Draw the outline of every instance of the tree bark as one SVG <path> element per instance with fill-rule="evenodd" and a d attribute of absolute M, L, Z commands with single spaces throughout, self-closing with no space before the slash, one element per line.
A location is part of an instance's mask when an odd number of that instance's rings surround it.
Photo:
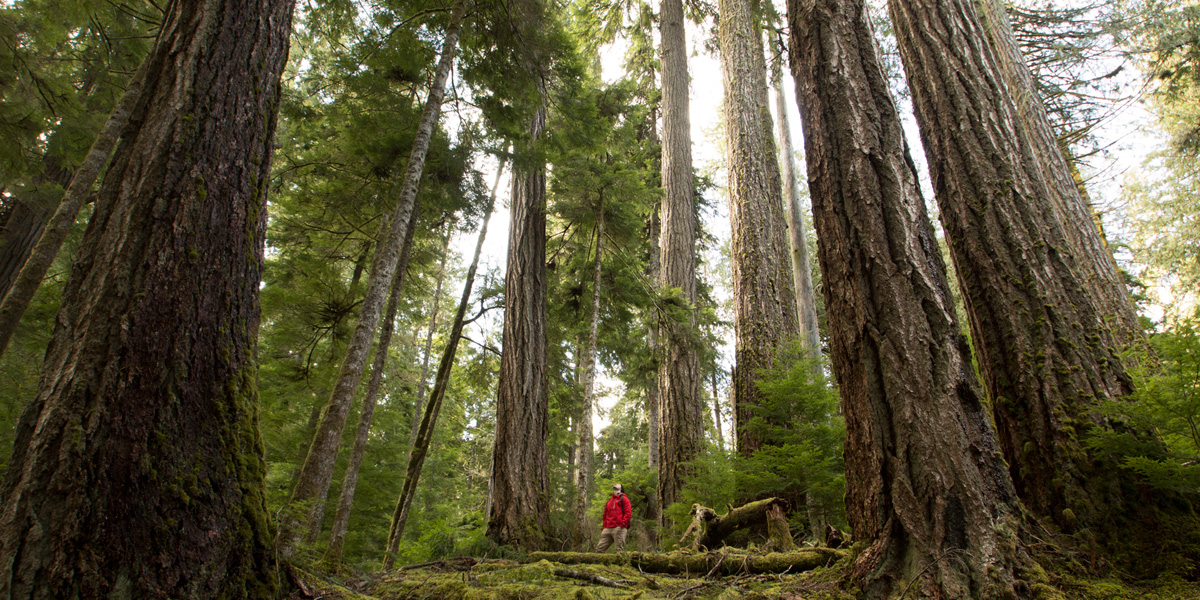
<path fill-rule="evenodd" d="M 80 165 L 75 171 L 58 206 L 48 221 L 37 221 L 41 225 L 27 231 L 32 234 L 36 231 L 38 235 L 18 273 L 5 293 L 0 289 L 0 354 L 2 356 L 24 313 L 59 252 L 75 221 L 77 215 L 109 157 L 137 102 L 143 82 L 140 73 L 132 78 L 128 88 L 116 105 Z"/>
<path fill-rule="evenodd" d="M 583 397 L 582 416 L 579 422 L 579 448 L 578 471 L 579 475 L 576 492 L 575 506 L 577 541 L 581 541 L 594 526 L 589 520 L 586 514 L 589 494 L 593 479 L 593 426 L 592 421 L 598 337 L 602 275 L 602 253 L 604 234 L 604 199 L 601 191 L 595 231 L 596 243 L 593 272 L 591 313 L 587 346 L 584 353 L 584 367 L 581 384 L 583 389 Z"/>
<path fill-rule="evenodd" d="M 346 536 L 359 474 L 373 417 L 373 413 L 382 384 L 398 309 L 398 303 L 405 273 L 401 271 L 395 274 L 390 296 L 376 346 L 371 375 L 356 429 L 352 450 L 345 472 L 328 545 L 322 561 L 332 565 L 341 564 Z"/>
<path fill-rule="evenodd" d="M 719 448 L 721 452 L 725 452 L 725 445 L 719 400 L 718 389 L 717 368 L 711 374 L 711 387 L 713 402 L 713 415 L 715 430 Z"/>
<path fill-rule="evenodd" d="M 520 165 L 514 168 L 506 278 L 503 341 L 496 410 L 497 418 L 491 478 L 493 500 L 488 518 L 487 536 L 496 543 L 533 549 L 541 546 L 548 523 L 549 504 L 548 459 L 546 440 L 548 429 L 548 405 L 546 296 L 547 284 L 545 262 L 546 228 L 546 176 L 544 164 Z M 546 120 L 545 105 L 537 109 L 531 121 L 528 143 L 531 148 L 541 138 Z"/>
<path fill-rule="evenodd" d="M 1090 215 L 1079 223 L 1081 204 L 1072 184 L 1047 175 L 1049 156 L 1034 144 L 1019 112 L 1037 107 L 1019 107 L 1009 95 L 1004 68 L 990 46 L 973 2 L 958 0 L 921 3 L 904 0 L 889 3 L 944 225 L 961 286 L 986 388 L 990 394 L 1001 445 L 1019 495 L 1032 510 L 1072 529 L 1077 523 L 1103 530 L 1116 518 L 1147 503 L 1138 498 L 1131 473 L 1099 459 L 1081 443 L 1091 428 L 1107 426 L 1094 409 L 1100 401 L 1125 397 L 1133 390 L 1119 353 L 1127 336 L 1114 333 L 1125 319 L 1119 306 L 1128 302 L 1126 294 L 1100 278 L 1098 255 L 1080 247 L 1081 227 L 1095 240 Z"/>
<path fill-rule="evenodd" d="M 790 552 L 796 550 L 785 516 L 787 502 L 779 498 L 768 498 L 750 502 L 737 508 L 732 508 L 724 515 L 719 516 L 711 509 L 695 503 L 692 510 L 693 520 L 692 524 L 680 539 L 678 546 L 690 546 L 696 550 L 719 548 L 728 536 L 740 529 L 767 524 L 773 549 L 782 552 Z"/>
<path fill-rule="evenodd" d="M 660 241 L 660 287 L 666 294 L 678 289 L 678 296 L 669 298 L 667 311 L 660 324 L 659 400 L 661 417 L 658 480 L 661 511 L 677 501 L 684 483 L 691 473 L 685 464 L 699 456 L 704 448 L 699 358 L 695 333 L 696 324 L 695 309 L 696 298 L 695 253 L 696 227 L 688 100 L 689 81 L 682 0 L 664 0 L 661 9 L 662 95 L 663 117 L 662 178 L 665 195 L 661 207 L 662 231 Z"/>
<path fill-rule="evenodd" d="M 0 230 L 0 301 L 6 296 L 33 248 L 41 236 L 45 223 L 51 212 L 48 208 L 16 197 L 10 197 L 11 205 L 3 219 L 3 226 Z"/>
<path fill-rule="evenodd" d="M 449 254 L 450 232 L 447 228 L 439 269 L 426 336 L 423 353 L 421 372 L 418 382 L 416 397 L 414 404 L 412 429 L 410 436 L 410 450 L 415 445 L 427 392 L 427 384 L 433 338 L 436 332 L 442 292 L 446 270 L 447 258 Z"/>
<path fill-rule="evenodd" d="M 653 379 L 647 389 L 648 447 L 648 462 L 651 469 L 657 472 L 660 449 L 661 429 L 661 402 L 659 396 L 658 379 L 662 364 L 656 361 Z M 649 234 L 651 245 L 647 271 L 649 281 L 656 282 L 660 281 L 660 241 L 661 229 L 660 214 L 661 206 L 655 206 L 651 214 L 649 225 Z M 648 326 L 647 343 L 652 357 L 660 357 L 660 345 L 658 341 L 658 331 L 657 318 Z M 656 490 L 655 495 L 655 505 L 658 506 L 658 495 Z M 657 510 L 653 514 L 657 515 Z"/>
<path fill-rule="evenodd" d="M 0 502 L 0 596 L 19 598 L 275 598 L 264 487 L 265 464 L 257 420 L 256 343 L 271 147 L 280 95 L 279 79 L 287 53 L 293 3 L 289 0 L 238 3 L 210 0 L 170 3 L 145 69 L 144 87 L 107 175 L 65 292 L 36 397 L 22 415 Z"/>
<path fill-rule="evenodd" d="M 787 247 L 781 185 L 767 94 L 766 71 L 759 12 L 750 0 L 719 0 L 721 60 L 724 86 L 724 112 L 728 161 L 735 340 L 736 369 L 733 376 L 734 428 L 739 453 L 747 458 L 765 444 L 762 434 L 747 426 L 765 400 L 757 385 L 763 371 L 774 368 L 776 356 L 799 334 L 795 293 L 787 258 Z"/>
<path fill-rule="evenodd" d="M 800 332 L 811 355 L 818 359 L 822 356 L 818 318 L 816 311 L 816 299 L 812 276 L 799 183 L 795 167 L 795 155 L 788 118 L 788 114 L 783 82 L 782 67 L 784 60 L 777 44 L 773 44 L 772 76 L 778 116 L 777 130 L 780 146 L 780 159 L 785 209 L 788 231 L 788 239 Z"/>
<path fill-rule="evenodd" d="M 1028 587 L 1018 580 L 1026 559 L 1020 539 L 1021 510 L 997 447 L 964 339 L 960 335 L 944 267 L 918 185 L 863 2 L 855 0 L 790 0 L 791 62 L 804 124 L 808 170 L 830 330 L 831 356 L 846 422 L 847 513 L 856 539 L 870 543 L 856 559 L 851 572 L 867 598 L 889 598 L 914 580 L 919 597 L 1010 598 L 1028 595 Z"/>
<path fill-rule="evenodd" d="M 425 458 L 428 453 L 438 414 L 448 386 L 452 367 L 465 322 L 465 313 L 467 308 L 495 199 L 496 189 L 494 184 L 483 218 L 472 261 L 465 277 L 464 288 L 444 351 L 438 366 L 434 387 L 423 415 L 415 442 L 410 453 L 404 485 L 394 513 L 383 563 L 385 569 L 392 568 L 407 520 Z M 502 160 L 497 169 L 496 185 L 505 166 Z"/>
<path fill-rule="evenodd" d="M 360 309 L 358 323 L 350 341 L 337 379 L 289 502 L 289 506 L 281 518 L 277 538 L 277 547 L 283 556 L 290 557 L 307 526 L 320 520 L 331 480 L 342 433 L 380 317 L 405 239 L 410 219 L 415 218 L 417 191 L 430 142 L 437 122 L 450 69 L 458 50 L 458 42 L 465 6 L 461 0 L 456 4 L 444 38 L 441 56 L 417 130 L 401 189 L 385 241 L 381 243 L 368 277 L 367 292 Z"/>

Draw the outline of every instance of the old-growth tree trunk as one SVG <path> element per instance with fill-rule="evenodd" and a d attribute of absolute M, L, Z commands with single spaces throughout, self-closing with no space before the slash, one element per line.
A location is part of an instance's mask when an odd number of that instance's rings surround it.
<path fill-rule="evenodd" d="M 289 501 L 289 509 L 281 516 L 276 546 L 284 556 L 291 556 L 304 531 L 320 521 L 332 476 L 342 433 L 380 317 L 409 227 L 409 219 L 415 219 L 417 191 L 434 128 L 438 121 L 443 97 L 451 66 L 458 50 L 458 40 L 465 8 L 463 0 L 459 0 L 455 6 L 443 41 L 441 55 L 414 139 L 401 189 L 386 237 L 378 249 L 368 277 L 367 291 L 360 309 L 358 323 L 350 341 L 330 398 L 322 412 L 321 419 Z"/>
<path fill-rule="evenodd" d="M 820 341 L 815 292 L 812 276 L 799 183 L 795 167 L 795 155 L 788 118 L 787 103 L 784 90 L 782 68 L 784 60 L 779 43 L 772 43 L 772 80 L 778 116 L 777 133 L 780 146 L 780 159 L 782 180 L 792 272 L 801 335 L 812 357 L 819 359 L 822 353 Z"/>
<path fill-rule="evenodd" d="M 289 0 L 241 2 L 210 0 L 171 3 L 145 68 L 144 90 L 110 167 L 64 296 L 36 397 L 23 414 L 4 486 L 0 517 L 0 596 L 18 598 L 273 598 L 275 594 L 263 483 L 265 468 L 257 421 L 256 341 L 268 181 L 280 76 L 286 56 L 293 3 Z"/>
<path fill-rule="evenodd" d="M 764 370 L 773 369 L 778 354 L 798 335 L 796 299 L 789 265 L 781 182 L 773 138 L 759 10 L 754 0 L 719 0 L 720 41 L 724 91 L 724 111 L 728 162 L 731 233 L 731 259 L 737 370 L 732 373 L 734 428 L 739 454 L 749 457 L 765 443 L 762 432 L 748 426 L 765 400 L 756 383 Z"/>
<path fill-rule="evenodd" d="M 1142 503 L 1124 495 L 1135 490 L 1121 481 L 1133 476 L 1113 465 L 1099 462 L 1081 443 L 1090 428 L 1103 424 L 1094 409 L 1099 401 L 1126 396 L 1132 388 L 1119 355 L 1120 336 L 1109 326 L 1123 293 L 1097 278 L 1094 257 L 1076 248 L 1081 228 L 1095 235 L 1091 219 L 1065 209 L 1077 203 L 1062 201 L 1074 187 L 1046 176 L 1043 152 L 1033 149 L 972 1 L 954 0 L 921 3 L 904 0 L 889 3 L 944 225 L 963 293 L 985 386 L 990 394 L 1001 444 L 1019 495 L 1032 510 L 1070 528 L 1079 523 L 1102 528 L 1112 519 Z"/>
<path fill-rule="evenodd" d="M 587 346 L 583 354 L 584 368 L 581 381 L 583 392 L 583 403 L 579 425 L 578 445 L 579 449 L 577 485 L 575 503 L 576 529 L 576 540 L 580 542 L 595 525 L 588 520 L 587 511 L 588 498 L 593 479 L 593 426 L 592 422 L 599 325 L 602 272 L 602 253 L 604 234 L 604 200 L 601 192 L 595 230 L 596 244 L 593 268 L 592 297 Z"/>
<path fill-rule="evenodd" d="M 695 257 L 696 232 L 688 92 L 689 80 L 682 0 L 663 0 L 661 11 L 661 43 L 663 128 L 662 145 L 662 180 L 664 195 L 661 210 L 660 265 L 659 287 L 671 296 L 659 327 L 659 391 L 660 427 L 658 471 L 659 506 L 662 511 L 678 500 L 681 488 L 690 473 L 683 463 L 693 460 L 703 451 L 702 403 L 700 391 L 699 353 L 694 339 L 696 294 Z"/>
<path fill-rule="evenodd" d="M 975 0 L 981 23 L 996 59 L 996 65 L 1014 103 L 1022 150 L 1030 154 L 1029 166 L 1041 169 L 1040 175 L 1046 182 L 1049 202 L 1059 210 L 1067 226 L 1064 231 L 1071 247 L 1071 253 L 1085 279 L 1091 282 L 1092 293 L 1106 315 L 1113 338 L 1122 350 L 1140 342 L 1143 336 L 1129 292 L 1104 236 L 1101 220 L 1090 205 L 1076 163 L 1067 160 L 1066 148 L 1056 136 L 1030 71 L 1018 46 L 1003 2 L 996 0 Z"/>
<path fill-rule="evenodd" d="M 472 260 L 465 277 L 463 291 L 438 368 L 433 389 L 426 406 L 409 457 L 404 484 L 393 515 L 383 565 L 386 570 L 392 568 L 405 527 L 425 458 L 428 453 L 437 419 L 449 382 L 457 349 L 465 322 L 465 316 L 495 200 L 496 189 L 494 185 L 485 211 Z M 497 169 L 496 184 L 498 184 L 505 165 L 502 160 Z"/>
<path fill-rule="evenodd" d="M 40 215 L 33 215 L 35 227 L 24 231 L 25 236 L 38 235 L 32 244 L 25 238 L 10 241 L 14 243 L 20 242 L 21 252 L 26 257 L 15 276 L 10 279 L 0 272 L 0 356 L 4 352 L 42 281 L 52 265 L 76 220 L 78 213 L 110 155 L 137 102 L 143 82 L 139 71 L 131 80 L 129 86 L 116 105 L 80 165 L 72 175 L 58 206 L 48 220 L 43 220 Z M 7 262 L 15 263 L 18 256 L 12 256 Z M 14 265 L 5 264 L 2 270 L 6 271 Z M 28 242 L 28 252 L 23 250 Z"/>
<path fill-rule="evenodd" d="M 405 275 L 403 271 L 395 274 L 384 318 L 381 326 L 372 367 L 371 376 L 360 413 L 352 449 L 346 468 L 328 544 L 323 560 L 333 566 L 341 562 L 359 474 L 373 418 L 373 413 L 382 384 L 398 309 L 399 298 Z M 410 232 L 409 241 L 413 237 Z"/>
<path fill-rule="evenodd" d="M 870 544 L 856 559 L 852 572 L 868 598 L 892 597 L 915 580 L 916 597 L 1009 598 L 1027 589 L 1017 580 L 1024 560 L 1019 539 L 1020 509 L 982 402 L 965 340 L 961 337 L 943 263 L 925 209 L 863 3 L 857 0 L 790 0 L 788 8 L 792 36 L 791 61 L 804 127 L 811 196 L 829 319 L 831 356 L 846 421 L 847 512 L 856 538 Z"/>
<path fill-rule="evenodd" d="M 496 410 L 497 418 L 491 484 L 493 502 L 488 517 L 487 536 L 495 542 L 527 548 L 540 548 L 547 527 L 549 508 L 547 436 L 548 426 L 548 394 L 546 322 L 547 282 L 545 268 L 546 222 L 546 176 L 544 164 L 519 164 L 514 168 L 506 278 L 503 341 Z M 531 122 L 529 144 L 536 144 L 545 126 L 546 110 L 544 106 L 537 109 Z"/>

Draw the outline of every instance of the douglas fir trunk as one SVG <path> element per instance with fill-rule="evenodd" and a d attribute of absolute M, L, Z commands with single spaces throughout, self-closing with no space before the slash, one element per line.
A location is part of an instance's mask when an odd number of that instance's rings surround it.
<path fill-rule="evenodd" d="M 144 90 L 109 169 L 64 296 L 37 395 L 22 417 L 4 486 L 0 528 L 0 595 L 7 598 L 273 598 L 275 585 L 263 485 L 265 466 L 257 421 L 256 344 L 271 145 L 293 5 L 290 0 L 239 2 L 209 0 L 171 3 L 145 70 Z"/>
<path fill-rule="evenodd" d="M 1018 579 L 1025 559 L 1020 540 L 1020 508 L 998 450 L 955 313 L 942 259 L 925 208 L 863 3 L 856 0 L 791 0 L 788 7 L 792 38 L 792 64 L 804 126 L 811 195 L 830 326 L 830 353 L 846 420 L 847 513 L 856 538 L 870 544 L 856 559 L 852 572 L 868 598 L 885 598 L 907 591 L 906 582 L 913 582 L 917 598 L 1007 598 L 1028 596 L 1028 586 Z"/>
<path fill-rule="evenodd" d="M 765 400 L 756 383 L 762 371 L 775 367 L 775 359 L 798 334 L 795 292 L 789 266 L 781 183 L 769 109 L 760 17 L 750 0 L 721 0 L 719 4 L 721 57 L 724 86 L 724 109 L 729 176 L 733 292 L 736 338 L 736 365 L 732 381 L 737 449 L 742 456 L 749 456 L 764 444 L 763 436 L 747 426 Z"/>
<path fill-rule="evenodd" d="M 1100 401 L 1125 397 L 1133 390 L 1119 353 L 1129 335 L 1114 335 L 1111 320 L 1120 326 L 1127 297 L 1097 275 L 1096 256 L 1077 248 L 1082 231 L 1096 237 L 1092 220 L 1078 212 L 1078 199 L 1063 201 L 1074 186 L 1046 175 L 1043 153 L 1035 149 L 970 0 L 891 1 L 890 9 L 914 102 L 943 223 L 963 293 L 986 388 L 991 396 L 1000 441 L 1019 495 L 1030 508 L 1070 529 L 1082 523 L 1098 533 L 1143 505 L 1130 472 L 1099 458 L 1082 444 L 1091 428 L 1107 425 L 1095 409 Z"/>
<path fill-rule="evenodd" d="M 679 290 L 667 303 L 667 314 L 662 316 L 658 341 L 660 349 L 658 406 L 660 415 L 658 475 L 659 509 L 664 510 L 677 500 L 688 473 L 685 463 L 696 458 L 703 451 L 702 402 L 700 391 L 699 355 L 693 333 L 696 323 L 694 311 L 696 299 L 695 258 L 696 229 L 688 100 L 689 84 L 682 0 L 664 0 L 661 11 L 662 95 L 663 121 L 662 152 L 662 180 L 664 196 L 661 208 L 660 269 L 659 285 L 664 294 Z"/>
<path fill-rule="evenodd" d="M 546 323 L 547 282 L 545 270 L 546 222 L 546 173 L 543 165 L 514 167 L 506 280 L 503 343 L 496 410 L 497 418 L 491 480 L 492 502 L 486 536 L 499 544 L 509 544 L 532 549 L 542 545 L 548 523 L 549 505 L 548 460 L 546 441 L 548 429 L 548 393 Z M 546 118 L 546 108 L 540 107 L 531 122 L 530 144 L 535 144 L 542 134 Z"/>

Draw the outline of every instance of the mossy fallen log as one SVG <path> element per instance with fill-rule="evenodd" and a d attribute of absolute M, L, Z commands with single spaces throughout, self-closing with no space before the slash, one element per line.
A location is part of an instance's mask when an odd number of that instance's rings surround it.
<path fill-rule="evenodd" d="M 773 550 L 784 553 L 792 552 L 795 548 L 785 516 L 787 502 L 779 498 L 768 498 L 751 502 L 739 507 L 729 509 L 725 515 L 717 515 L 713 509 L 694 503 L 691 514 L 694 519 L 677 544 L 680 548 L 690 546 L 695 550 L 714 549 L 723 545 L 725 538 L 740 529 L 766 524 Z"/>
<path fill-rule="evenodd" d="M 730 550 L 703 553 L 685 552 L 653 553 L 631 552 L 610 554 L 569 552 L 535 552 L 530 554 L 529 559 L 535 561 L 545 560 L 561 564 L 589 564 L 612 565 L 628 564 L 646 572 L 703 576 L 710 572 L 728 575 L 743 573 L 796 573 L 829 565 L 846 556 L 846 552 L 824 548 L 810 548 L 791 552 L 775 552 L 764 554 L 755 554 Z"/>

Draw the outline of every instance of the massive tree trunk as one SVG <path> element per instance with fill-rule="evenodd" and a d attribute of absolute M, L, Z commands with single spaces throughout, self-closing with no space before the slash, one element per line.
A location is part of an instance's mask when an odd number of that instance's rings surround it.
<path fill-rule="evenodd" d="M 788 232 L 788 239 L 800 332 L 811 355 L 819 359 L 822 355 L 815 297 L 803 210 L 800 201 L 800 189 L 795 167 L 795 155 L 788 118 L 788 113 L 783 82 L 782 67 L 784 60 L 778 43 L 773 43 L 772 77 L 778 117 L 777 131 L 780 147 L 780 162 Z"/>
<path fill-rule="evenodd" d="M 764 370 L 773 369 L 778 354 L 798 335 L 796 299 L 787 257 L 786 224 L 783 213 L 782 190 L 767 95 L 766 73 L 759 13 L 752 0 L 719 0 L 721 58 L 724 87 L 724 110 L 729 179 L 729 188 L 736 365 L 733 377 L 734 423 L 738 452 L 748 457 L 765 444 L 761 433 L 747 426 L 765 400 L 756 384 Z"/>
<path fill-rule="evenodd" d="M 689 80 L 682 0 L 664 0 L 661 7 L 662 99 L 663 114 L 662 177 L 664 196 L 661 207 L 660 270 L 659 287 L 672 295 L 660 326 L 659 398 L 660 418 L 658 485 L 660 508 L 664 510 L 679 499 L 681 489 L 690 472 L 684 464 L 701 455 L 704 446 L 702 420 L 703 406 L 700 391 L 699 355 L 694 332 L 696 326 L 695 309 L 696 298 L 695 253 L 696 229 L 688 94 Z"/>
<path fill-rule="evenodd" d="M 549 503 L 548 460 L 546 441 L 548 429 L 548 402 L 545 246 L 546 242 L 546 175 L 544 165 L 519 165 L 514 169 L 505 291 L 503 342 L 496 411 L 497 417 L 491 484 L 493 501 L 488 519 L 487 536 L 495 542 L 526 548 L 541 547 L 548 523 Z M 531 122 L 529 144 L 536 145 L 545 126 L 546 107 L 539 107 Z"/>
<path fill-rule="evenodd" d="M 829 319 L 832 361 L 846 421 L 847 512 L 856 538 L 870 544 L 856 559 L 852 572 L 867 597 L 892 597 L 912 582 L 919 597 L 972 598 L 1010 598 L 1026 594 L 1028 588 L 1018 581 L 1025 558 L 1020 541 L 1020 508 L 985 411 L 965 340 L 961 337 L 944 267 L 921 196 L 863 3 L 856 0 L 790 0 L 788 8 L 792 33 L 791 60 L 804 127 L 810 186 Z"/>
<path fill-rule="evenodd" d="M 145 68 L 144 89 L 104 183 L 63 300 L 36 397 L 23 414 L 4 486 L 0 523 L 0 596 L 25 598 L 275 597 L 263 484 L 265 467 L 257 420 L 256 341 L 271 148 L 293 2 L 172 2 Z"/>
<path fill-rule="evenodd" d="M 4 352 L 24 313 L 57 255 L 75 222 L 78 213 L 105 164 L 137 102 L 143 82 L 140 71 L 132 79 L 128 88 L 117 103 L 82 162 L 71 177 L 59 205 L 47 221 L 39 214 L 30 214 L 30 228 L 23 231 L 25 235 L 17 239 L 5 241 L 15 244 L 13 254 L 7 257 L 0 280 L 0 356 Z M 7 273 L 14 265 L 20 270 L 9 280 Z M 26 257 L 21 265 L 16 264 L 19 253 Z M 28 237 L 35 236 L 32 243 Z"/>
<path fill-rule="evenodd" d="M 1072 255 L 1085 279 L 1091 283 L 1095 299 L 1103 310 L 1115 342 L 1123 349 L 1142 340 L 1143 334 L 1129 292 L 1105 238 L 1101 221 L 1088 202 L 1077 165 L 1067 159 L 1066 149 L 1055 134 L 1031 73 L 1018 46 L 1003 2 L 996 0 L 975 0 L 980 20 L 996 59 L 996 66 L 1014 104 L 1022 151 L 1028 153 L 1027 162 L 1046 183 L 1047 199 L 1061 214 L 1066 225 L 1064 229 Z"/>
<path fill-rule="evenodd" d="M 403 270 L 395 275 L 390 296 L 376 346 L 371 375 L 360 412 L 352 449 L 344 475 L 335 517 L 331 529 L 330 538 L 323 560 L 331 565 L 340 563 L 343 555 L 345 536 L 347 532 L 359 474 L 373 418 L 373 413 L 382 384 L 387 363 L 404 275 Z"/>
<path fill-rule="evenodd" d="M 417 130 L 400 192 L 386 238 L 379 247 L 368 278 L 367 292 L 360 309 L 358 323 L 350 341 L 331 396 L 323 411 L 322 417 L 289 502 L 289 508 L 281 517 L 277 539 L 277 547 L 282 555 L 291 556 L 305 529 L 320 521 L 332 476 L 342 433 L 380 317 L 405 239 L 410 219 L 415 219 L 417 191 L 430 142 L 439 116 L 446 83 L 458 46 L 458 40 L 465 7 L 461 0 L 455 6 L 443 43 L 441 56 Z"/>
<path fill-rule="evenodd" d="M 602 275 L 602 253 L 604 234 L 604 206 L 603 191 L 601 191 L 595 231 L 596 243 L 593 272 L 591 312 L 587 345 L 583 354 L 583 371 L 581 381 L 583 392 L 583 402 L 579 424 L 578 445 L 579 449 L 578 468 L 579 476 L 577 482 L 575 505 L 576 527 L 576 541 L 585 539 L 586 534 L 595 527 L 589 520 L 586 513 L 589 493 L 593 478 L 593 426 L 592 422 L 598 337 Z"/>
<path fill-rule="evenodd" d="M 1111 519 L 1143 503 L 1125 494 L 1135 493 L 1129 473 L 1095 457 L 1082 443 L 1090 428 L 1105 425 L 1094 409 L 1099 401 L 1127 396 L 1132 388 L 1119 354 L 1123 335 L 1114 335 L 1109 319 L 1122 320 L 1117 307 L 1129 300 L 1097 276 L 1096 256 L 1077 247 L 1082 228 L 1095 237 L 1090 217 L 1084 218 L 1065 200 L 1075 188 L 1046 175 L 1045 154 L 1034 148 L 971 1 L 951 0 L 923 3 L 904 0 L 889 4 L 908 78 L 944 226 L 964 298 L 986 388 L 991 396 L 1000 441 L 1019 495 L 1031 509 L 1069 528 L 1079 523 L 1103 529 Z"/>
<path fill-rule="evenodd" d="M 484 214 L 475 250 L 464 281 L 464 288 L 435 377 L 435 382 L 428 404 L 425 408 L 410 454 L 403 487 L 394 512 L 383 562 L 384 569 L 391 569 L 404 531 L 425 458 L 428 453 L 437 419 L 449 382 L 457 349 L 465 322 L 465 315 L 494 204 L 496 191 L 494 185 Z M 501 161 L 497 171 L 497 185 L 505 164 Z"/>

